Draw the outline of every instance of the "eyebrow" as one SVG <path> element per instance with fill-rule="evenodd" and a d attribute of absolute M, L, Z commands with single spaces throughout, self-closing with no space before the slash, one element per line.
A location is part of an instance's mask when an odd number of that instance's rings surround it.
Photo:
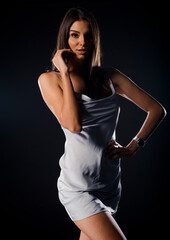
<path fill-rule="evenodd" d="M 79 31 L 73 30 L 69 30 L 74 32 L 81 33 Z"/>
<path fill-rule="evenodd" d="M 69 31 L 80 33 L 79 31 L 75 30 L 71 30 Z M 87 33 L 91 33 L 91 31 L 87 31 Z"/>

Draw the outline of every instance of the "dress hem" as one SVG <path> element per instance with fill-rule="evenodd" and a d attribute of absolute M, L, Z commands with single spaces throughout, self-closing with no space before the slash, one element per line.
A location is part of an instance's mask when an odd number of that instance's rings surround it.
<path fill-rule="evenodd" d="M 117 212 L 118 211 L 112 211 L 112 212 L 108 210 L 104 209 L 106 210 L 102 210 L 95 212 L 97 213 L 89 214 L 88 216 L 77 219 L 75 219 L 70 216 L 70 217 L 73 222 L 80 221 L 93 216 L 100 213 L 104 212 L 108 212 L 111 216 Z"/>

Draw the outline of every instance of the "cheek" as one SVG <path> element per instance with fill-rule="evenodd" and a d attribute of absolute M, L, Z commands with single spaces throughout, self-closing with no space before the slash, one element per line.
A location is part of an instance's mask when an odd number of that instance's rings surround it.
<path fill-rule="evenodd" d="M 70 39 L 69 38 L 68 43 L 71 49 L 73 48 L 73 50 L 76 45 L 76 41 L 71 39 Z"/>

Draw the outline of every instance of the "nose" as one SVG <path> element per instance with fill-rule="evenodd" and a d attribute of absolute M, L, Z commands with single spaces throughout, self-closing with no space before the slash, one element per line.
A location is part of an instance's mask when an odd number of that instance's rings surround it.
<path fill-rule="evenodd" d="M 80 45 L 84 46 L 86 42 L 85 37 L 84 35 L 81 35 L 79 43 L 80 43 Z"/>

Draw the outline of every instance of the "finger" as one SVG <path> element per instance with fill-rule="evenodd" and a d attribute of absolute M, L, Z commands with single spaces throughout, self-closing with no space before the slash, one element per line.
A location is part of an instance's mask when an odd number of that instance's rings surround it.
<path fill-rule="evenodd" d="M 64 50 L 61 54 L 61 56 L 65 61 L 67 58 L 67 61 L 69 57 L 69 59 L 74 55 L 76 54 L 72 51 L 68 49 Z"/>
<path fill-rule="evenodd" d="M 114 155 L 119 153 L 120 152 L 116 149 L 112 149 L 111 151 L 105 153 L 105 156 L 108 158 L 112 157 Z"/>
<path fill-rule="evenodd" d="M 104 150 L 105 155 L 106 154 L 109 154 L 113 152 L 115 149 L 114 147 L 108 147 L 108 148 Z"/>
<path fill-rule="evenodd" d="M 113 159 L 121 157 L 130 157 L 131 155 L 127 150 L 126 148 L 119 148 L 119 151 L 115 151 L 113 155 L 110 156 L 111 159 Z"/>
<path fill-rule="evenodd" d="M 113 151 L 107 155 L 108 158 L 112 158 L 112 157 L 117 155 L 121 155 L 121 151 L 120 150 L 118 151 L 114 150 L 116 151 Z"/>
<path fill-rule="evenodd" d="M 72 50 L 70 49 L 61 49 L 57 50 L 57 51 L 54 56 L 54 57 L 58 56 L 60 56 L 65 52 L 73 53 L 72 52 Z"/>
<path fill-rule="evenodd" d="M 66 53 L 64 52 L 72 53 L 74 52 L 70 49 L 62 49 L 61 52 L 61 54 Z"/>
<path fill-rule="evenodd" d="M 113 149 L 117 149 L 118 147 L 119 146 L 114 143 L 109 143 L 108 146 L 104 149 L 104 153 L 105 152 L 109 151 Z"/>
<path fill-rule="evenodd" d="M 117 149 L 116 149 L 112 152 L 113 153 L 108 156 L 111 157 L 117 158 L 119 155 L 119 157 L 124 155 L 124 151 L 125 153 L 124 148 L 119 148 Z"/>
<path fill-rule="evenodd" d="M 112 158 L 114 155 L 114 159 L 116 155 L 116 158 L 118 154 L 119 157 L 122 157 L 126 155 L 126 148 L 122 147 L 119 147 L 114 149 L 108 153 L 106 153 L 106 154 L 108 158 Z"/>
<path fill-rule="evenodd" d="M 113 155 L 110 159 L 111 160 L 113 160 L 121 157 L 121 155 L 119 154 L 115 154 L 117 155 Z"/>
<path fill-rule="evenodd" d="M 116 144 L 116 141 L 115 140 L 111 140 L 108 144 L 108 146 L 113 145 L 111 144 Z"/>
<path fill-rule="evenodd" d="M 117 145 L 111 145 L 113 146 L 109 146 L 103 151 L 106 153 L 110 153 L 111 151 L 115 151 L 123 148 L 124 147 L 120 147 Z"/>

